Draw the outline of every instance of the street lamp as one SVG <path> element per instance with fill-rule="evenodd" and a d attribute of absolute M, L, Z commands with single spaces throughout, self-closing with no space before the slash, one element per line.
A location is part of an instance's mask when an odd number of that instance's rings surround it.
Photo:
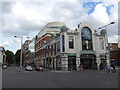
<path fill-rule="evenodd" d="M 100 29 L 105 28 L 110 25 L 115 23 L 116 22 L 112 22 L 104 26 L 97 28 Z"/>
<path fill-rule="evenodd" d="M 107 40 L 106 44 L 107 48 L 107 52 L 108 56 L 107 65 L 110 66 L 110 51 L 108 45 L 108 35 L 107 30 L 107 26 L 114 24 L 116 22 L 112 22 L 108 24 L 98 28 L 99 29 L 105 28 L 106 30 L 105 38 L 107 39 L 106 42 Z"/>
<path fill-rule="evenodd" d="M 13 36 L 16 38 L 20 38 L 21 40 L 21 49 L 20 62 L 20 68 L 22 65 L 22 46 L 23 38 L 28 38 L 29 40 L 29 37 L 17 36 Z"/>

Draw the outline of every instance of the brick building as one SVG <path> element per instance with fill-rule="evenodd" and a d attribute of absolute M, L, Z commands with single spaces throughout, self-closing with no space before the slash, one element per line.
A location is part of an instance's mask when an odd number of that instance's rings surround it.
<path fill-rule="evenodd" d="M 28 54 L 29 44 L 31 41 L 30 40 L 26 40 L 24 44 L 22 46 L 22 59 L 23 57 L 22 61 L 23 65 L 28 64 L 29 63 L 29 59 Z"/>
<path fill-rule="evenodd" d="M 59 32 L 60 34 L 60 30 L 62 26 L 65 26 L 65 24 L 61 22 L 51 22 L 49 23 L 43 27 L 43 29 L 36 35 L 35 40 L 35 59 L 34 63 L 37 64 L 38 64 L 42 65 L 40 64 L 44 65 L 45 68 L 49 67 L 50 63 L 50 60 L 49 60 L 52 53 L 50 55 L 51 50 L 48 49 L 52 48 L 55 47 L 56 48 L 56 46 L 55 46 L 56 44 L 52 45 L 52 47 L 50 45 L 46 46 L 46 43 L 50 42 L 50 41 L 54 35 L 58 34 Z M 54 53 L 55 55 L 55 52 Z"/>
<path fill-rule="evenodd" d="M 116 60 L 114 61 L 118 64 L 116 65 L 120 65 L 120 49 L 118 47 L 118 43 L 109 43 L 110 55 L 110 59 L 112 60 Z"/>

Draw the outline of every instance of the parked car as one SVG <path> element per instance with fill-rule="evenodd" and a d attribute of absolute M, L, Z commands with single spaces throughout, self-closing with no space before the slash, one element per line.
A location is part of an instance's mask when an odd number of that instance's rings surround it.
<path fill-rule="evenodd" d="M 35 71 L 44 71 L 44 68 L 41 66 L 36 66 L 35 69 Z"/>
<path fill-rule="evenodd" d="M 3 66 L 2 64 L 2 69 L 6 69 L 8 66 L 4 64 Z"/>
<path fill-rule="evenodd" d="M 29 65 L 28 64 L 25 68 L 26 71 L 33 71 L 33 68 Z"/>

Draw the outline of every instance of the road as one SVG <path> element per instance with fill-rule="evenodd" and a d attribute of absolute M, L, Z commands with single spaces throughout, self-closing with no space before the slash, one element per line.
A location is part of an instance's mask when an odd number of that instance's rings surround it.
<path fill-rule="evenodd" d="M 19 70 L 15 67 L 10 67 L 4 70 L 3 69 L 2 77 L 3 75 L 2 82 L 2 87 L 5 88 L 118 88 L 118 72 L 116 73 L 107 73 L 104 71 L 91 70 L 87 70 L 79 72 L 74 71 L 70 72 L 60 71 L 46 71 L 42 72 L 36 71 L 27 71 L 19 72 Z"/>

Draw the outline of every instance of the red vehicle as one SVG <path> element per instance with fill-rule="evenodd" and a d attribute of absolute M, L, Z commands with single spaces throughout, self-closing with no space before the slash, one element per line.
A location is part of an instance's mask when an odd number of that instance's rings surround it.
<path fill-rule="evenodd" d="M 44 71 L 44 68 L 41 66 L 36 66 L 35 69 L 35 71 Z"/>

